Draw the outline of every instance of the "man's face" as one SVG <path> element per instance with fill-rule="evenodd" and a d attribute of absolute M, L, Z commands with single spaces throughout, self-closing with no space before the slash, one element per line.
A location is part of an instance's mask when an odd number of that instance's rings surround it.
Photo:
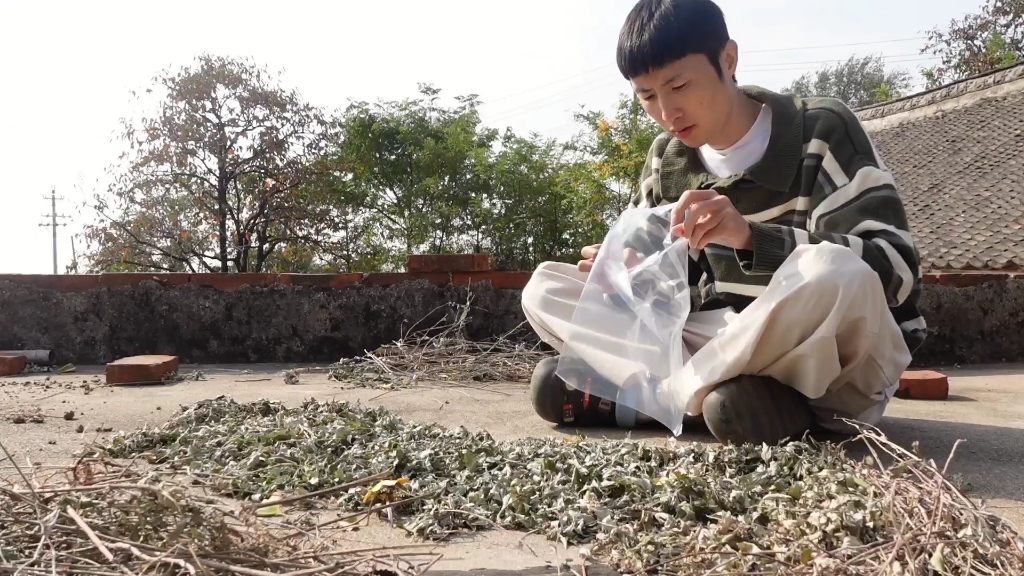
<path fill-rule="evenodd" d="M 645 110 L 664 130 L 672 134 L 689 147 L 694 148 L 713 142 L 725 124 L 733 105 L 731 78 L 735 70 L 735 44 L 730 42 L 720 60 L 722 64 L 722 74 L 721 78 L 704 54 L 691 54 L 662 68 L 632 79 L 631 83 Z"/>

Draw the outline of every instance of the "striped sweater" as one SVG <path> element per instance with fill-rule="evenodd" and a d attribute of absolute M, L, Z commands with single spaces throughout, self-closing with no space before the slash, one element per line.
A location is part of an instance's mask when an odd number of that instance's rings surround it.
<path fill-rule="evenodd" d="M 728 198 L 750 223 L 753 231 L 753 251 L 744 251 L 713 244 L 698 253 L 691 253 L 691 276 L 700 275 L 701 310 L 731 306 L 739 312 L 764 291 L 773 273 L 799 244 L 830 242 L 849 247 L 879 274 L 890 309 L 912 353 L 926 340 L 926 325 L 918 309 L 921 286 L 920 258 L 909 232 L 908 221 L 893 178 L 854 113 L 840 101 L 828 98 L 794 98 L 755 87 L 743 87 L 744 94 L 772 108 L 772 134 L 764 157 L 744 173 L 720 179 L 706 171 L 696 152 L 668 134 L 658 136 L 649 151 L 638 190 L 631 202 L 631 207 L 655 207 L 674 202 L 685 190 L 713 188 Z M 664 234 L 663 224 L 652 222 L 648 231 L 639 231 L 637 238 L 645 238 L 645 244 Z"/>

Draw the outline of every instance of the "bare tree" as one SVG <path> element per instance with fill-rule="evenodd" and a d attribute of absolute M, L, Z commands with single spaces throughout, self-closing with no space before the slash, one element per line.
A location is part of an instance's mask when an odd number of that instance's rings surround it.
<path fill-rule="evenodd" d="M 144 92 L 160 98 L 155 112 L 136 121 L 123 120 L 122 141 L 128 146 L 119 166 L 112 170 L 113 183 L 106 195 L 97 196 L 94 206 L 102 221 L 85 229 L 90 245 L 88 258 L 94 270 L 261 271 L 279 247 L 316 243 L 333 229 L 330 209 L 308 185 L 315 175 L 312 169 L 321 150 L 327 125 L 318 109 L 303 102 L 296 91 L 283 89 L 265 70 L 247 61 L 204 55 L 194 64 L 174 73 L 166 72 L 154 79 L 155 86 Z"/>

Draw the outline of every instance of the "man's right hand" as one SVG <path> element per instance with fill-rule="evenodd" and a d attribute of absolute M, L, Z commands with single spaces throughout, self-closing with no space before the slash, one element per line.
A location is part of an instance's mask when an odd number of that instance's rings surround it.
<path fill-rule="evenodd" d="M 591 271 L 595 260 L 601 248 L 601 244 L 597 244 L 589 246 L 582 249 L 581 254 L 584 260 L 580 260 L 577 266 L 579 271 L 583 272 L 587 272 Z"/>
<path fill-rule="evenodd" d="M 591 272 L 596 258 L 601 248 L 601 244 L 584 247 L 581 253 L 584 259 L 580 261 L 577 266 L 581 272 Z M 623 256 L 625 265 L 627 269 L 632 269 L 643 260 L 636 251 L 630 248 L 626 248 Z"/>

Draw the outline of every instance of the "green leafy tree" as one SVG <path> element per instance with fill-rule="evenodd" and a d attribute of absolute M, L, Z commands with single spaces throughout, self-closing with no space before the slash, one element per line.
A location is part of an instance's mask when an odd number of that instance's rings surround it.
<path fill-rule="evenodd" d="M 339 203 L 348 204 L 355 198 L 377 228 L 370 236 L 370 241 L 386 247 L 391 255 L 383 265 L 394 268 L 402 266 L 406 254 L 426 251 L 440 253 L 456 251 L 466 247 L 468 232 L 488 187 L 487 172 L 496 133 L 481 126 L 476 96 L 457 97 L 455 106 L 441 106 L 438 88 L 422 84 L 418 98 L 374 103 L 355 102 L 345 111 L 333 157 L 338 170 L 350 175 L 347 199 L 339 197 Z"/>
<path fill-rule="evenodd" d="M 840 99 L 852 108 L 857 108 L 883 102 L 906 95 L 912 87 L 912 78 L 909 72 L 902 70 L 886 70 L 884 58 L 879 55 L 870 55 L 862 57 L 852 56 L 844 62 L 830 66 L 825 66 L 814 72 L 805 73 L 787 86 L 782 88 L 781 92 L 802 97 L 828 97 Z"/>
<path fill-rule="evenodd" d="M 491 253 L 497 268 L 528 270 L 547 260 L 578 261 L 581 247 L 600 240 L 607 228 L 605 217 L 608 204 L 607 187 L 592 169 L 592 163 L 559 142 L 534 135 L 523 137 L 507 131 L 492 165 L 491 181 L 492 187 L 483 204 L 490 219 L 483 228 L 486 232 L 485 248 Z"/>
<path fill-rule="evenodd" d="M 601 241 L 609 226 L 626 208 L 639 183 L 647 152 L 661 130 L 646 114 L 636 98 L 623 95 L 612 118 L 600 111 L 581 111 L 574 116 L 584 129 L 569 142 L 563 143 L 533 135 L 525 137 L 506 131 L 493 165 L 492 188 L 486 206 L 493 218 L 487 229 L 492 253 L 500 268 L 529 269 L 546 260 L 574 262 L 579 259 L 581 247 Z"/>
<path fill-rule="evenodd" d="M 337 157 L 337 149 L 330 145 L 327 152 L 318 159 L 315 168 L 317 176 L 308 185 L 310 192 L 316 195 L 317 201 L 330 210 L 330 216 L 324 220 L 331 223 L 330 230 L 323 230 L 318 247 L 317 260 L 324 270 L 339 272 L 376 272 L 387 266 L 392 257 L 386 245 L 378 240 L 380 233 L 380 218 L 368 208 L 365 188 L 359 186 L 349 166 Z M 335 119 L 332 134 L 335 140 L 343 129 Z"/>
<path fill-rule="evenodd" d="M 621 95 L 613 118 L 600 111 L 585 111 L 575 114 L 576 119 L 586 129 L 570 144 L 571 148 L 583 153 L 585 158 L 589 159 L 591 168 L 607 187 L 608 202 L 603 215 L 611 222 L 625 209 L 638 186 L 648 151 L 654 140 L 663 131 L 644 111 L 638 97 Z"/>
<path fill-rule="evenodd" d="M 940 56 L 941 63 L 922 71 L 928 88 L 935 88 L 945 84 L 988 72 L 994 69 L 1015 64 L 1024 60 L 1024 0 L 988 0 L 979 13 L 966 15 L 963 19 L 953 19 L 945 30 L 937 27 L 928 32 L 926 45 L 922 52 Z"/>
<path fill-rule="evenodd" d="M 581 246 L 604 234 L 607 205 L 606 189 L 577 152 L 556 141 L 533 135 L 526 137 L 508 131 L 502 136 L 481 124 L 475 96 L 457 97 L 449 107 L 441 103 L 438 89 L 424 84 L 417 99 L 352 104 L 339 121 L 339 139 L 329 159 L 337 174 L 335 205 L 363 211 L 360 222 L 366 224 L 359 236 L 363 244 L 383 248 L 372 256 L 372 264 L 383 269 L 401 269 L 407 254 L 421 252 L 439 253 L 465 251 L 490 253 L 499 269 L 531 269 L 544 260 L 577 258 Z"/>
<path fill-rule="evenodd" d="M 320 110 L 304 102 L 296 91 L 286 89 L 263 68 L 245 60 L 204 55 L 176 72 L 166 71 L 154 79 L 154 86 L 135 98 L 156 98 L 155 110 L 138 120 L 123 120 L 122 142 L 128 147 L 111 173 L 112 183 L 106 194 L 96 196 L 94 207 L 101 220 L 84 231 L 89 244 L 88 261 L 94 270 L 234 271 L 243 272 L 262 271 L 286 247 L 309 251 L 334 230 L 331 209 L 308 183 L 315 179 L 314 160 L 320 155 L 327 125 Z"/>

